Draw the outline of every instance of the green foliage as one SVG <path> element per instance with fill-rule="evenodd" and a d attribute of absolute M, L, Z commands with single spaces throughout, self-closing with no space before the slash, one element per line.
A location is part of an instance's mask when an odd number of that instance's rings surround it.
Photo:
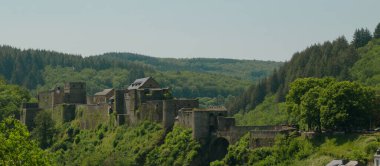
<path fill-rule="evenodd" d="M 380 37 L 380 24 L 379 22 L 374 31 L 373 39 L 374 38 L 375 39 L 379 39 Z"/>
<path fill-rule="evenodd" d="M 165 97 L 177 96 L 175 97 L 190 97 L 194 98 L 199 97 L 209 97 L 218 99 L 224 96 L 233 95 L 237 95 L 244 90 L 244 87 L 248 86 L 250 82 L 246 80 L 241 80 L 221 75 L 204 73 L 197 73 L 184 71 L 179 74 L 175 72 L 149 72 L 145 74 L 151 76 L 160 83 L 162 87 L 169 87 L 173 90 L 173 95 L 169 94 Z M 86 82 L 87 93 L 91 95 L 104 89 L 109 87 L 122 88 L 128 85 L 129 77 L 133 70 L 129 71 L 124 69 L 110 69 L 97 71 L 93 69 L 84 69 L 80 71 L 73 70 L 72 68 L 66 67 L 55 67 L 47 66 L 44 71 L 43 74 L 45 85 L 37 89 L 38 91 L 47 90 L 57 86 L 62 86 L 64 82 L 75 81 L 81 81 Z M 138 76 L 131 76 L 136 78 L 143 75 Z"/>
<path fill-rule="evenodd" d="M 37 146 L 35 142 L 30 140 L 29 133 L 24 125 L 22 125 L 19 121 L 12 118 L 5 118 L 0 124 L 0 165 L 52 165 L 50 160 L 51 156 Z"/>
<path fill-rule="evenodd" d="M 216 74 L 230 77 L 236 79 L 250 81 L 265 77 L 275 68 L 279 67 L 283 63 L 269 61 L 247 60 L 217 59 L 198 58 L 188 59 L 158 58 L 129 53 L 108 53 L 97 56 L 84 57 L 50 51 L 40 50 L 22 50 L 8 46 L 0 46 L 0 74 L 11 83 L 21 85 L 29 89 L 35 89 L 38 85 L 42 86 L 51 83 L 44 80 L 43 71 L 48 65 L 54 68 L 60 66 L 63 68 L 67 67 L 75 71 L 81 71 L 87 69 L 96 73 L 103 70 L 113 70 L 110 74 L 120 69 L 131 71 L 131 73 L 124 74 L 119 77 L 112 80 L 113 86 L 110 84 L 106 87 L 121 87 L 127 85 L 136 78 L 143 76 L 146 73 L 153 73 L 157 71 L 164 72 L 171 72 L 180 73 L 186 71 L 195 73 L 212 74 Z M 60 77 L 62 73 L 57 73 L 56 77 Z M 126 84 L 117 84 L 117 82 L 124 83 Z M 129 79 L 128 74 L 131 76 Z"/>
<path fill-rule="evenodd" d="M 359 48 L 364 46 L 372 39 L 372 35 L 370 31 L 366 28 L 367 29 L 362 28 L 361 29 L 357 29 L 354 34 L 352 43 L 355 48 Z"/>
<path fill-rule="evenodd" d="M 173 96 L 178 97 L 189 97 L 193 98 L 200 97 L 209 97 L 214 98 L 220 96 L 226 97 L 229 95 L 237 95 L 243 91 L 250 83 L 250 81 L 235 78 L 219 74 L 199 73 L 184 71 L 179 74 L 175 72 L 169 71 L 167 72 L 161 72 L 149 73 L 161 86 L 166 87 L 170 87 L 173 92 Z"/>
<path fill-rule="evenodd" d="M 4 80 L 0 80 L 0 121 L 7 117 L 12 116 L 20 117 L 19 116 L 19 109 L 21 105 L 21 103 L 26 102 L 30 100 L 30 96 L 28 91 L 16 85 L 14 85 L 6 84 Z"/>
<path fill-rule="evenodd" d="M 67 124 L 67 123 L 60 127 L 60 134 L 57 135 L 57 142 L 49 149 L 56 153 L 56 162 L 61 165 L 140 165 L 144 164 L 146 155 L 157 146 L 161 139 L 164 131 L 160 125 L 150 122 L 145 122 L 135 126 L 120 126 L 116 128 L 110 128 L 104 125 L 100 125 L 94 130 L 81 130 L 80 132 L 74 124 Z"/>
<path fill-rule="evenodd" d="M 141 70 L 131 69 L 128 74 L 127 81 L 127 83 L 128 85 L 134 82 L 137 79 L 146 77 L 145 76 L 145 74 L 143 70 Z"/>
<path fill-rule="evenodd" d="M 229 146 L 227 155 L 221 160 L 212 162 L 211 165 L 215 166 L 234 165 L 293 165 L 297 166 L 310 165 L 325 165 L 333 159 L 340 159 L 357 160 L 364 164 L 368 164 L 368 162 L 373 160 L 373 155 L 380 145 L 380 134 L 362 134 L 364 135 L 353 134 L 339 135 L 335 136 L 321 135 L 311 139 L 306 138 L 302 136 L 298 136 L 291 134 L 287 136 L 283 135 L 279 135 L 275 140 L 275 145 L 271 147 L 264 147 L 253 149 L 249 149 L 249 135 L 247 134 L 241 138 L 236 144 Z"/>
<path fill-rule="evenodd" d="M 255 125 L 259 126 L 262 125 L 274 125 L 285 124 L 287 121 L 287 115 L 286 110 L 285 103 L 276 103 L 274 94 L 271 96 L 267 96 L 263 102 L 254 109 L 249 111 L 246 113 L 238 113 L 233 116 L 236 118 L 237 125 L 244 125 L 248 126 L 251 125 Z"/>
<path fill-rule="evenodd" d="M 326 129 L 342 129 L 346 131 L 359 128 L 369 128 L 369 122 L 373 113 L 374 115 L 373 109 L 375 97 L 375 94 L 373 90 L 367 87 L 362 86 L 356 83 L 345 81 L 342 82 L 338 82 L 329 86 L 323 91 L 321 96 L 319 99 L 321 115 L 321 125 Z"/>
<path fill-rule="evenodd" d="M 301 115 L 299 115 L 303 118 L 301 119 L 303 124 L 307 124 L 308 131 L 309 130 L 314 130 L 318 132 L 321 132 L 320 110 L 318 102 L 318 98 L 319 99 L 323 89 L 323 88 L 318 86 L 311 89 L 304 94 L 301 99 L 300 108 Z"/>
<path fill-rule="evenodd" d="M 154 148 L 148 155 L 146 161 L 145 165 L 190 165 L 191 163 L 198 154 L 199 149 L 200 151 L 201 145 L 191 138 L 191 130 L 182 128 L 178 126 L 174 126 L 173 131 L 167 134 L 163 144 Z"/>
<path fill-rule="evenodd" d="M 285 101 L 285 97 L 289 89 L 289 84 L 296 79 L 302 77 L 326 77 L 328 76 L 336 78 L 339 80 L 345 80 L 350 79 L 349 70 L 351 67 L 359 58 L 355 49 L 347 41 L 344 37 L 340 37 L 332 42 L 327 41 L 322 44 L 316 44 L 311 46 L 300 52 L 295 53 L 290 61 L 285 63 L 279 70 L 275 70 L 272 75 L 267 78 L 263 79 L 256 84 L 249 87 L 241 96 L 236 98 L 235 102 L 229 103 L 225 106 L 234 113 L 235 113 L 241 110 L 246 111 L 251 110 L 265 100 L 265 96 L 275 94 L 276 96 L 276 102 L 281 102 Z"/>
<path fill-rule="evenodd" d="M 320 131 L 321 127 L 320 122 L 320 107 L 318 104 L 318 99 L 320 95 L 321 90 L 325 88 L 336 81 L 331 78 L 325 78 L 321 79 L 317 78 L 301 78 L 296 80 L 290 84 L 290 89 L 288 94 L 286 97 L 286 101 L 287 111 L 289 116 L 288 122 L 292 124 L 299 124 L 302 129 L 315 130 Z"/>
<path fill-rule="evenodd" d="M 315 78 L 305 78 L 301 79 L 298 79 L 291 84 L 291 88 L 286 98 L 287 110 L 290 118 L 289 123 L 298 123 L 302 129 L 314 130 L 319 131 L 323 128 L 327 130 L 334 130 L 338 129 L 347 131 L 360 128 L 368 128 L 371 115 L 375 114 L 373 108 L 375 101 L 375 94 L 373 90 L 356 83 L 346 81 L 338 82 L 330 78 L 325 78 L 321 79 Z"/>
<path fill-rule="evenodd" d="M 211 163 L 211 165 L 267 165 L 288 165 L 296 160 L 301 160 L 306 158 L 311 155 L 314 149 L 312 143 L 308 140 L 302 137 L 298 138 L 294 135 L 284 136 L 286 135 L 279 135 L 276 139 L 274 147 L 264 147 L 252 149 L 249 148 L 249 135 L 245 134 L 235 145 L 230 145 L 228 149 L 228 154 L 220 161 L 216 161 Z"/>
<path fill-rule="evenodd" d="M 358 51 L 361 58 L 355 64 L 350 71 L 350 73 L 354 79 L 366 85 L 375 87 L 378 90 L 380 90 L 380 39 L 375 39 L 370 42 L 364 47 L 360 48 Z"/>
<path fill-rule="evenodd" d="M 59 66 L 54 68 L 50 66 L 47 66 L 44 71 L 42 75 L 44 79 L 45 84 L 41 87 L 36 88 L 39 91 L 48 90 L 54 87 L 59 86 L 63 86 L 64 82 L 77 81 L 81 81 L 86 82 L 87 94 L 91 95 L 104 89 L 112 87 L 115 88 L 122 88 L 126 85 L 128 85 L 127 79 L 128 77 L 128 70 L 122 69 L 113 69 L 99 70 L 99 71 L 92 69 L 74 70 L 69 67 L 61 67 Z"/>
<path fill-rule="evenodd" d="M 54 122 L 51 117 L 51 113 L 50 113 L 46 111 L 40 111 L 34 119 L 34 122 L 35 126 L 31 134 L 33 139 L 37 140 L 37 141 L 42 149 L 46 149 L 47 148 L 53 144 L 53 137 L 56 131 Z"/>
<path fill-rule="evenodd" d="M 153 69 L 144 67 L 143 65 L 130 62 L 122 62 L 114 60 L 109 60 L 105 58 L 101 57 L 96 57 L 92 56 L 84 58 L 80 56 L 61 53 L 51 51 L 39 50 L 22 50 L 18 49 L 8 46 L 0 46 L 0 75 L 3 75 L 6 80 L 13 84 L 21 85 L 29 89 L 34 89 L 38 85 L 42 85 L 46 82 L 43 81 L 42 72 L 45 67 L 49 65 L 55 67 L 59 66 L 72 68 L 74 70 L 82 70 L 86 68 L 90 68 L 96 70 L 101 70 L 117 68 L 130 69 L 142 69 L 148 71 Z M 60 77 L 59 73 L 56 77 Z"/>
<path fill-rule="evenodd" d="M 283 64 L 281 62 L 250 60 L 221 59 L 203 58 L 180 59 L 170 58 L 158 58 L 134 54 L 128 53 L 108 53 L 98 56 L 107 59 L 114 60 L 124 62 L 132 62 L 150 67 L 158 71 L 166 72 L 167 71 L 175 72 L 179 74 L 185 71 L 197 73 L 204 73 L 221 74 L 227 76 L 245 80 L 257 80 L 266 76 L 270 74 L 273 69 L 277 68 Z"/>

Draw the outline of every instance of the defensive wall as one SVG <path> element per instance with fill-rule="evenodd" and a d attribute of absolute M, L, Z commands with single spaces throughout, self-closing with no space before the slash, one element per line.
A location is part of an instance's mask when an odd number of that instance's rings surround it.
<path fill-rule="evenodd" d="M 227 110 L 223 107 L 212 107 L 214 108 L 200 109 L 184 108 L 179 110 L 178 116 L 176 119 L 178 124 L 184 127 L 191 128 L 193 132 L 192 133 L 193 138 L 201 142 L 201 143 L 205 143 L 211 139 L 213 140 L 217 140 L 220 138 L 227 140 L 229 144 L 233 144 L 237 142 L 243 135 L 249 133 L 251 139 L 250 146 L 252 147 L 271 146 L 273 143 L 276 135 L 280 134 L 286 134 L 296 129 L 286 126 L 235 126 L 235 119 L 227 116 L 228 115 Z"/>

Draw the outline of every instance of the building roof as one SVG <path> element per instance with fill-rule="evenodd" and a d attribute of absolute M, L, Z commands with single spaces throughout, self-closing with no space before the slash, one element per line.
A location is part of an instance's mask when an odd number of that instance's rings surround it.
<path fill-rule="evenodd" d="M 103 91 L 95 93 L 95 96 L 103 96 L 108 94 L 108 93 L 112 92 L 113 89 L 104 89 Z"/>
<path fill-rule="evenodd" d="M 129 84 L 128 90 L 131 89 L 138 89 L 143 85 L 150 79 L 153 77 L 144 77 L 146 78 L 142 78 L 136 79 L 130 86 Z"/>

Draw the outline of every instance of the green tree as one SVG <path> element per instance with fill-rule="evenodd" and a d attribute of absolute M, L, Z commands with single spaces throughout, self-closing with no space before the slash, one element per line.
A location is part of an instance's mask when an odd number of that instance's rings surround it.
<path fill-rule="evenodd" d="M 140 78 L 144 78 L 145 76 L 145 74 L 143 70 L 135 69 L 131 69 L 128 74 L 128 76 L 127 83 L 129 84 L 133 83 L 133 81 Z"/>
<path fill-rule="evenodd" d="M 355 48 L 357 48 L 365 46 L 372 38 L 371 32 L 366 28 L 367 29 L 362 28 L 361 29 L 357 29 L 354 34 L 352 43 Z"/>
<path fill-rule="evenodd" d="M 146 158 L 146 162 L 145 165 L 191 165 L 193 160 L 199 155 L 198 153 L 201 147 L 201 145 L 195 140 L 191 138 L 191 130 L 179 127 L 180 126 L 174 126 L 173 131 L 167 134 L 165 138 L 164 144 L 156 147 L 151 151 L 149 153 Z"/>
<path fill-rule="evenodd" d="M 300 110 L 301 108 L 301 115 L 300 113 L 302 123 L 307 124 L 307 129 L 319 132 L 321 132 L 320 112 L 320 106 L 318 103 L 319 96 L 323 88 L 322 88 L 318 86 L 311 89 L 302 96 L 301 100 L 301 104 Z"/>
<path fill-rule="evenodd" d="M 380 38 L 380 22 L 376 27 L 374 33 L 373 38 L 377 39 Z"/>
<path fill-rule="evenodd" d="M 330 83 L 335 82 L 335 80 L 331 78 L 325 78 L 321 79 L 317 78 L 301 78 L 296 80 L 290 84 L 290 89 L 288 94 L 286 97 L 286 101 L 287 111 L 289 115 L 289 122 L 292 123 L 297 123 L 301 125 L 302 126 L 307 121 L 301 121 L 302 118 L 303 120 L 310 119 L 302 116 L 309 116 L 310 114 L 305 112 L 301 114 L 302 109 L 301 106 L 302 97 L 310 90 L 316 87 L 320 87 L 323 88 L 329 85 Z M 305 103 L 307 99 L 308 100 L 313 100 L 309 98 L 313 98 L 315 92 L 311 92 L 310 97 L 303 98 L 306 100 L 303 104 L 304 108 L 303 111 L 309 111 L 305 109 L 307 108 L 305 107 L 313 107 L 311 103 Z M 312 124 L 311 122 L 310 125 Z"/>
<path fill-rule="evenodd" d="M 348 131 L 358 128 L 368 128 L 375 99 L 375 94 L 374 90 L 356 83 L 351 82 L 347 81 L 341 81 L 343 82 L 338 82 L 327 87 L 322 93 L 319 99 L 319 102 L 321 106 L 321 124 L 323 128 L 331 130 L 335 130 L 336 129 Z"/>
<path fill-rule="evenodd" d="M 38 141 L 39 145 L 42 149 L 46 149 L 47 148 L 53 144 L 53 137 L 56 131 L 56 130 L 54 127 L 54 122 L 50 114 L 46 111 L 40 111 L 34 119 L 35 128 L 33 130 L 31 134 L 33 136 L 31 137 L 35 139 Z"/>
<path fill-rule="evenodd" d="M 39 148 L 35 142 L 30 140 L 29 133 L 24 125 L 23 125 L 17 120 L 8 117 L 3 120 L 0 124 L 0 165 L 14 165 L 18 166 L 25 165 L 52 165 L 51 161 L 48 159 L 52 158 L 46 152 Z"/>
<path fill-rule="evenodd" d="M 15 116 L 18 117 L 19 115 L 19 109 L 22 102 L 26 102 L 30 100 L 30 96 L 27 90 L 16 85 L 10 85 L 5 83 L 5 81 L 1 80 L 0 81 L 0 121 L 7 117 L 11 116 Z"/>

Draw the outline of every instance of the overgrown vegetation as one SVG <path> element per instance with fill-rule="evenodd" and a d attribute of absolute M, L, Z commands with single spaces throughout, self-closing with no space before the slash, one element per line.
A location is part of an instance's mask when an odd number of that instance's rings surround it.
<path fill-rule="evenodd" d="M 351 67 L 359 58 L 355 48 L 342 36 L 331 42 L 327 41 L 322 44 L 316 44 L 311 46 L 300 52 L 295 53 L 290 61 L 287 62 L 270 76 L 249 87 L 241 96 L 236 98 L 235 102 L 229 103 L 227 106 L 232 113 L 243 112 L 247 112 L 253 109 L 263 101 L 267 95 L 275 94 L 277 102 L 285 102 L 285 97 L 289 89 L 289 84 L 297 78 L 308 77 L 323 77 L 330 76 L 338 79 L 339 80 L 346 80 L 350 79 L 349 70 Z"/>
<path fill-rule="evenodd" d="M 288 119 L 288 116 L 286 112 L 286 107 L 285 103 L 277 103 L 274 95 L 270 96 L 267 96 L 264 101 L 260 104 L 254 109 L 246 113 L 238 113 L 234 115 L 235 119 L 236 117 L 237 125 L 246 125 L 244 126 L 253 125 L 259 126 L 266 125 L 275 125 L 286 124 Z"/>
<path fill-rule="evenodd" d="M 7 84 L 4 80 L 0 79 L 0 121 L 1 121 L 7 117 L 12 116 L 19 117 L 19 109 L 22 103 L 25 102 L 29 101 L 31 98 L 28 91 L 27 90 L 16 85 Z"/>
<path fill-rule="evenodd" d="M 380 134 L 365 134 L 361 135 L 357 134 L 351 134 L 347 135 L 322 135 L 311 139 L 301 136 L 291 135 L 287 136 L 283 135 L 279 135 L 276 139 L 274 147 L 265 147 L 253 149 L 249 149 L 249 136 L 247 135 L 241 138 L 235 145 L 231 145 L 228 149 L 228 154 L 220 161 L 216 161 L 210 164 L 215 166 L 218 165 L 293 165 L 297 166 L 310 165 L 325 165 L 333 159 L 343 159 L 356 160 L 364 164 L 368 164 L 368 162 L 372 161 L 373 155 L 380 145 Z"/>
<path fill-rule="evenodd" d="M 375 93 L 371 88 L 360 85 L 360 84 L 347 81 L 343 81 L 339 82 L 330 78 L 302 78 L 294 81 L 290 86 L 290 90 L 286 98 L 287 111 L 289 114 L 289 122 L 293 124 L 298 124 L 301 129 L 311 130 L 319 132 L 323 129 L 328 130 L 336 130 L 351 131 L 357 129 L 370 129 L 370 121 L 374 120 L 372 116 L 380 114 L 374 110 L 375 98 Z"/>
<path fill-rule="evenodd" d="M 164 131 L 160 125 L 150 122 L 144 122 L 137 126 L 126 127 L 128 126 L 122 126 L 112 129 L 106 126 L 100 125 L 94 130 L 80 130 L 74 123 L 70 124 L 65 124 L 60 130 L 60 134 L 56 137 L 57 141 L 50 149 L 51 151 L 56 153 L 56 162 L 62 165 L 111 165 L 109 164 L 118 165 L 142 165 L 145 161 L 145 157 L 151 150 L 155 148 L 162 138 Z"/>
<path fill-rule="evenodd" d="M 148 154 L 145 165 L 179 165 L 177 166 L 189 165 L 193 162 L 194 158 L 198 156 L 201 145 L 191 137 L 191 129 L 182 128 L 178 126 L 174 126 L 173 131 L 168 134 L 165 139 L 163 144 L 157 147 Z"/>
<path fill-rule="evenodd" d="M 360 56 L 360 60 L 357 61 L 350 71 L 351 74 L 354 79 L 366 85 L 371 86 L 375 88 L 380 92 L 380 39 L 375 39 L 370 42 L 364 47 L 360 48 L 358 51 Z"/>
<path fill-rule="evenodd" d="M 264 77 L 268 75 L 276 68 L 280 67 L 282 64 L 282 62 L 252 60 L 221 59 L 203 58 L 193 58 L 189 59 L 185 58 L 180 59 L 170 58 L 158 58 L 134 54 L 128 53 L 107 53 L 99 56 L 107 59 L 119 61 L 129 62 L 133 62 L 147 66 L 153 68 L 158 71 L 168 71 L 181 72 L 186 71 L 198 73 L 211 73 L 220 75 L 220 74 L 240 79 L 247 80 L 257 80 Z"/>
<path fill-rule="evenodd" d="M 24 165 L 52 165 L 54 162 L 50 159 L 53 156 L 39 148 L 36 142 L 30 139 L 30 135 L 26 127 L 17 120 L 10 117 L 3 119 L 0 123 L 0 165 L 15 165 L 19 166 Z"/>

